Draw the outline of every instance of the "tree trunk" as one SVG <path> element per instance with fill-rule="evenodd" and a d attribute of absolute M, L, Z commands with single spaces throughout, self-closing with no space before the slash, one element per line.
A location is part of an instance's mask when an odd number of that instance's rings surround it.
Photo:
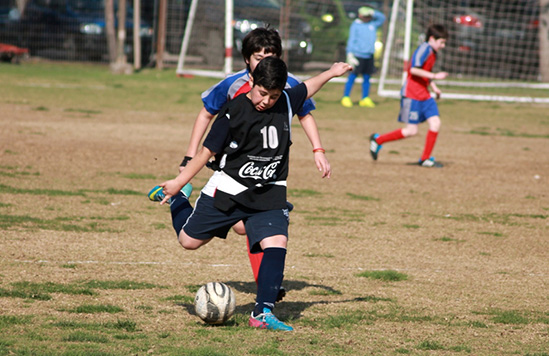
<path fill-rule="evenodd" d="M 539 30 L 539 34 L 540 48 L 539 52 L 540 60 L 539 62 L 541 78 L 542 82 L 549 82 L 549 0 L 540 0 L 540 7 Z"/>
<path fill-rule="evenodd" d="M 125 45 L 126 33 L 126 0 L 118 0 L 119 2 L 117 18 L 118 18 L 117 37 L 117 47 L 116 52 L 117 60 L 116 60 L 119 65 L 123 65 L 127 63 L 127 61 L 124 49 Z"/>
<path fill-rule="evenodd" d="M 116 45 L 114 13 L 114 0 L 105 0 L 105 22 L 107 42 L 108 49 L 109 61 L 112 64 L 114 64 L 116 60 Z"/>
<path fill-rule="evenodd" d="M 164 69 L 164 63 L 163 61 L 164 57 L 166 34 L 167 7 L 167 0 L 160 0 L 159 3 L 158 26 L 157 42 L 156 55 L 156 69 Z"/>

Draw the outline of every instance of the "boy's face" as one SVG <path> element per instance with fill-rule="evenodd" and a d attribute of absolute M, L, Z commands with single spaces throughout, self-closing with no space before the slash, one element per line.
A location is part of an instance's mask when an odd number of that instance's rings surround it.
<path fill-rule="evenodd" d="M 429 39 L 429 43 L 434 50 L 438 52 L 439 50 L 444 48 L 446 43 L 446 39 L 444 38 L 435 39 L 434 37 L 430 37 Z"/>
<path fill-rule="evenodd" d="M 272 56 L 275 54 L 271 53 L 265 53 L 265 49 L 261 49 L 261 51 L 255 52 L 252 54 L 250 58 L 246 60 L 246 62 L 250 67 L 250 73 L 253 73 L 254 70 L 257 65 L 263 58 Z"/>
<path fill-rule="evenodd" d="M 264 111 L 274 106 L 274 105 L 282 94 L 282 92 L 278 89 L 273 89 L 269 90 L 260 85 L 253 85 L 252 89 L 247 93 L 247 97 L 251 100 L 254 106 L 257 111 Z"/>

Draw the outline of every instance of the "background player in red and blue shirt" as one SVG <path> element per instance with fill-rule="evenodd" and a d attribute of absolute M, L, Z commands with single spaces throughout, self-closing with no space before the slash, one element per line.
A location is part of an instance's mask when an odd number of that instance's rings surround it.
<path fill-rule="evenodd" d="M 441 80 L 447 78 L 448 72 L 431 72 L 436 61 L 437 52 L 444 48 L 448 34 L 444 26 L 435 24 L 430 26 L 426 33 L 427 41 L 421 44 L 414 52 L 408 67 L 408 73 L 407 78 L 401 90 L 400 112 L 398 121 L 406 124 L 405 128 L 395 130 L 381 135 L 373 133 L 370 138 L 370 152 L 373 159 L 377 160 L 378 153 L 384 143 L 413 136 L 418 133 L 418 124 L 427 121 L 429 127 L 422 156 L 419 160 L 419 165 L 425 167 L 442 167 L 441 163 L 436 161 L 431 155 L 437 138 L 441 123 L 436 102 L 431 96 L 429 89 L 429 85 L 437 97 L 440 98 L 441 92 L 433 80 L 437 79 Z"/>

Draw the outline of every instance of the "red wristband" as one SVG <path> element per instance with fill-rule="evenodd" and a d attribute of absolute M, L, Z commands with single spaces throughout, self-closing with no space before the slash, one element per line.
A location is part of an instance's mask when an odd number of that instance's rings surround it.
<path fill-rule="evenodd" d="M 325 149 L 321 148 L 315 148 L 314 150 L 313 148 L 313 153 L 320 152 L 325 153 Z"/>

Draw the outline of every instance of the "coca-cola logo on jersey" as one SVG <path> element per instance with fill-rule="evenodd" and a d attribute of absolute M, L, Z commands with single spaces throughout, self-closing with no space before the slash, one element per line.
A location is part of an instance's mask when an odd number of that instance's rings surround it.
<path fill-rule="evenodd" d="M 258 179 L 267 180 L 276 178 L 275 172 L 277 167 L 281 161 L 273 162 L 265 166 L 257 167 L 253 161 L 249 161 L 240 168 L 239 172 L 239 176 L 243 178 L 252 178 L 258 180 Z"/>

